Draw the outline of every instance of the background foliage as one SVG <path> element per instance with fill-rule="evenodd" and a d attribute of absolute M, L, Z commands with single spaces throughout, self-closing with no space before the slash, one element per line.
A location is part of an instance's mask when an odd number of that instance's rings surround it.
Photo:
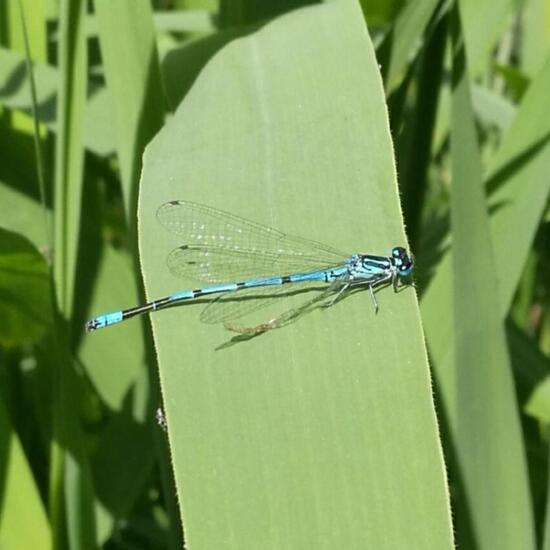
<path fill-rule="evenodd" d="M 387 548 L 550 549 L 547 424 L 550 419 L 549 211 L 550 125 L 547 108 L 550 85 L 550 5 L 544 0 L 361 2 L 161 0 L 7 0 L 0 7 L 0 548 L 181 548 L 184 538 L 188 548 Z M 231 339 L 223 329 L 198 324 L 198 306 L 179 308 L 87 336 L 81 327 L 90 315 L 134 304 L 192 284 L 170 279 L 162 260 L 176 242 L 155 225 L 154 211 L 164 201 L 184 198 L 210 204 L 345 249 L 381 253 L 406 238 L 416 257 L 415 292 L 379 292 L 381 311 L 375 318 L 364 292 L 325 312 L 316 311 L 289 327 L 246 341 Z M 158 426 L 154 412 L 162 405 L 168 424 L 166 433 Z"/>

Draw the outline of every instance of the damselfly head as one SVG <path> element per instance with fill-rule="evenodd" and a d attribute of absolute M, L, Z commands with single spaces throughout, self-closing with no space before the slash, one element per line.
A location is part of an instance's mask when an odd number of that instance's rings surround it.
<path fill-rule="evenodd" d="M 414 266 L 414 260 L 412 254 L 408 252 L 405 248 L 397 246 L 392 249 L 392 256 L 395 265 L 398 271 L 400 276 L 407 276 L 411 274 Z"/>

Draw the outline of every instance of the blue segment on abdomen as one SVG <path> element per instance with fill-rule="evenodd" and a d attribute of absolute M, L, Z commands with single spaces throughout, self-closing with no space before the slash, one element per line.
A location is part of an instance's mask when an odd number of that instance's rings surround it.
<path fill-rule="evenodd" d="M 171 301 L 174 301 L 197 298 L 201 296 L 214 293 L 218 293 L 232 291 L 236 290 L 239 286 L 235 283 L 230 283 L 228 284 L 224 284 L 207 287 L 195 290 L 186 290 L 172 294 L 169 297 Z"/>
<path fill-rule="evenodd" d="M 274 285 L 278 285 L 282 284 L 282 277 L 271 277 L 269 278 L 264 278 L 254 279 L 248 280 L 244 282 L 244 287 L 270 286 Z"/>
<path fill-rule="evenodd" d="M 184 291 L 178 292 L 170 295 L 169 297 L 171 300 L 186 299 L 186 298 L 190 299 L 194 297 L 194 292 L 191 290 L 186 290 Z"/>
<path fill-rule="evenodd" d="M 290 275 L 290 282 L 316 281 L 325 281 L 325 271 L 318 271 L 320 272 L 301 273 Z"/>
<path fill-rule="evenodd" d="M 108 313 L 95 318 L 96 324 L 96 328 L 102 328 L 114 324 L 121 322 L 123 319 L 122 311 L 118 311 L 116 312 Z"/>
<path fill-rule="evenodd" d="M 235 283 L 231 283 L 229 284 L 225 284 L 202 288 L 200 293 L 201 295 L 222 292 L 233 291 L 237 289 L 238 285 Z"/>

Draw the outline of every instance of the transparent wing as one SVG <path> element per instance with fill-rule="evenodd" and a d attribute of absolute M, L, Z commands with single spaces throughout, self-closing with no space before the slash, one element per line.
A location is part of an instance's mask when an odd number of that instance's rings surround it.
<path fill-rule="evenodd" d="M 341 265 L 346 259 L 340 259 L 339 263 L 328 265 L 322 263 L 323 259 L 316 255 L 285 252 L 276 252 L 268 250 L 235 249 L 214 245 L 184 245 L 171 251 L 167 259 L 167 264 L 171 272 L 177 276 L 192 278 L 197 280 L 215 283 L 238 281 L 245 279 L 274 276 L 282 276 L 303 271 L 326 269 Z"/>
<path fill-rule="evenodd" d="M 341 265 L 349 255 L 318 242 L 289 235 L 268 227 L 211 207 L 186 201 L 172 201 L 161 206 L 157 213 L 158 220 L 169 231 L 185 237 L 186 243 L 173 250 L 168 257 L 168 266 L 175 275 L 211 282 L 223 282 L 254 277 L 289 274 L 293 272 L 312 270 L 325 266 Z"/>
<path fill-rule="evenodd" d="M 318 294 L 314 297 L 300 304 L 296 307 L 290 309 L 277 316 L 255 326 L 245 326 L 231 320 L 225 322 L 225 329 L 245 335 L 256 335 L 273 329 L 280 328 L 296 321 L 303 315 L 311 311 L 329 297 L 334 291 L 335 287 L 332 285 L 324 291 Z"/>
<path fill-rule="evenodd" d="M 252 288 L 239 290 L 222 295 L 208 304 L 201 313 L 200 320 L 205 323 L 213 324 L 236 320 L 272 304 L 283 296 L 291 296 L 309 291 L 315 289 L 328 289 L 319 282 L 310 281 L 283 285 Z"/>

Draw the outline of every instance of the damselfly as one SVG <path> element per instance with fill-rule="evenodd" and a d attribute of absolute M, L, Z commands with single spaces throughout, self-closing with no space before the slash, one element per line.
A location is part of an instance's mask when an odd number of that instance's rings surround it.
<path fill-rule="evenodd" d="M 391 283 L 396 292 L 401 278 L 409 276 L 413 269 L 413 259 L 404 247 L 393 247 L 389 256 L 353 253 L 349 255 L 317 242 L 283 233 L 268 227 L 208 206 L 187 201 L 172 201 L 161 206 L 157 213 L 158 220 L 169 231 L 185 237 L 186 243 L 176 248 L 168 255 L 167 264 L 172 274 L 208 282 L 212 285 L 192 290 L 184 290 L 133 308 L 107 313 L 94 318 L 86 323 L 86 330 L 91 331 L 118 323 L 137 315 L 162 309 L 184 302 L 211 295 L 219 295 L 202 311 L 201 320 L 207 323 L 225 323 L 226 327 L 238 332 L 255 333 L 283 326 L 314 304 L 324 301 L 326 306 L 332 305 L 346 290 L 360 285 L 368 287 L 374 307 L 379 310 L 374 290 L 378 286 Z M 288 290 L 290 283 L 298 289 L 313 283 L 327 283 L 323 292 L 305 304 L 267 322 L 250 329 L 237 326 L 234 321 L 265 305 Z"/>

